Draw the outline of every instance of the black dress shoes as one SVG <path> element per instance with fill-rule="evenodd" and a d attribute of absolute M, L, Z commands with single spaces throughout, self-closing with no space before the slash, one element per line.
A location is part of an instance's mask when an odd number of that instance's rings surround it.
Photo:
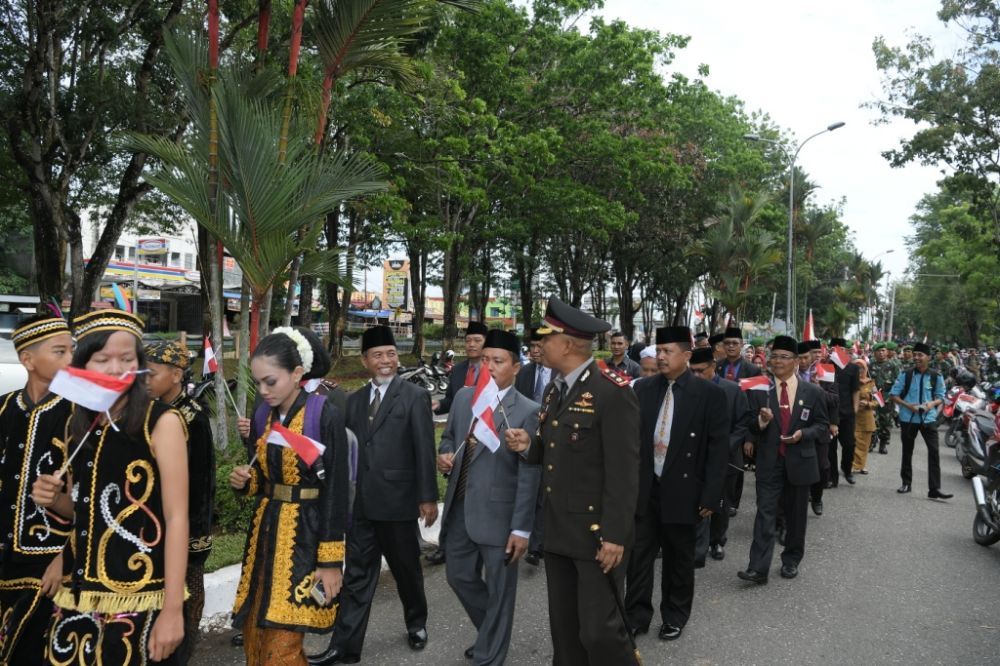
<path fill-rule="evenodd" d="M 701 569 L 705 567 L 705 560 L 695 560 L 693 569 Z"/>
<path fill-rule="evenodd" d="M 904 483 L 904 484 L 900 486 L 901 487 L 897 489 L 897 493 L 903 494 L 904 493 L 910 493 L 911 491 L 911 485 L 909 484 Z"/>
<path fill-rule="evenodd" d="M 735 507 L 728 507 L 727 512 L 729 517 L 731 518 L 736 516 L 739 510 Z"/>
<path fill-rule="evenodd" d="M 767 575 L 750 569 L 743 571 L 739 571 L 737 575 L 740 579 L 760 585 L 765 585 L 768 581 Z"/>
<path fill-rule="evenodd" d="M 631 629 L 633 637 L 637 637 L 641 635 L 647 634 L 649 630 L 648 626 L 644 627 L 636 627 Z"/>
<path fill-rule="evenodd" d="M 781 577 L 788 579 L 794 579 L 798 574 L 798 570 L 797 565 L 793 564 L 783 564 L 780 570 Z"/>
<path fill-rule="evenodd" d="M 432 565 L 439 565 L 445 563 L 446 559 L 444 548 L 437 548 L 437 549 L 426 554 L 425 558 L 428 563 Z"/>
<path fill-rule="evenodd" d="M 813 513 L 817 516 L 821 516 L 823 513 L 823 505 L 822 501 L 812 501 L 811 505 Z"/>
<path fill-rule="evenodd" d="M 474 658 L 474 646 L 468 648 L 464 651 L 464 655 L 466 659 L 471 660 Z"/>
<path fill-rule="evenodd" d="M 928 493 L 928 497 L 932 499 L 939 499 L 944 500 L 952 498 L 953 494 L 944 493 L 939 490 L 930 490 Z"/>
<path fill-rule="evenodd" d="M 853 486 L 856 482 L 853 474 L 845 474 L 844 477 L 847 482 Z"/>
<path fill-rule="evenodd" d="M 879 447 L 879 454 L 883 454 L 884 455 L 888 454 L 888 452 L 887 447 L 883 445 Z"/>
<path fill-rule="evenodd" d="M 537 566 L 542 558 L 542 553 L 539 551 L 529 551 L 524 557 L 525 562 L 532 566 Z"/>
<path fill-rule="evenodd" d="M 410 648 L 415 651 L 422 650 L 425 648 L 428 638 L 427 630 L 423 628 L 416 631 L 412 631 L 408 633 L 408 643 Z"/>
<path fill-rule="evenodd" d="M 338 647 L 331 646 L 325 652 L 308 657 L 308 662 L 310 666 L 332 666 L 336 664 L 352 664 L 360 662 L 360 655 L 348 654 Z"/>
<path fill-rule="evenodd" d="M 683 629 L 666 623 L 662 624 L 658 633 L 658 636 L 660 640 L 672 641 L 678 639 L 681 635 Z"/>
<path fill-rule="evenodd" d="M 711 547 L 709 552 L 712 559 L 720 561 L 725 558 L 725 552 L 724 548 L 721 544 L 717 544 Z"/>
<path fill-rule="evenodd" d="M 233 647 L 242 647 L 244 644 L 244 637 L 243 632 L 238 632 L 232 636 L 230 642 Z"/>

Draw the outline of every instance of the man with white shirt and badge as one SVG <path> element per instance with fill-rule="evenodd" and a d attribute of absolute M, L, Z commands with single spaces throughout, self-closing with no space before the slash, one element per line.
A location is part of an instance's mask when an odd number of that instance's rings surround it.
<path fill-rule="evenodd" d="M 517 428 L 530 432 L 537 430 L 539 404 L 520 394 L 512 385 L 520 365 L 518 361 L 519 342 L 515 334 L 493 329 L 486 336 L 482 362 L 493 382 L 482 376 L 476 386 L 463 388 L 455 396 L 441 444 L 438 465 L 441 472 L 450 474 L 442 516 L 442 525 L 449 533 L 445 542 L 447 579 L 477 629 L 477 641 L 464 654 L 477 665 L 502 664 L 506 658 L 512 630 L 518 572 L 517 562 L 527 550 L 533 526 L 541 472 L 539 464 L 531 464 L 501 443 L 507 429 Z"/>

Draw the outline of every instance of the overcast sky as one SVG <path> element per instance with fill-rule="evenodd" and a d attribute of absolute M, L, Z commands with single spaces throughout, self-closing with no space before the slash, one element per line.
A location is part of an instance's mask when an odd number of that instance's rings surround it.
<path fill-rule="evenodd" d="M 898 121 L 886 126 L 872 126 L 879 114 L 860 105 L 881 96 L 881 81 L 871 48 L 874 37 L 882 35 L 893 45 L 904 45 L 913 31 L 935 38 L 939 56 L 953 54 L 959 42 L 956 31 L 946 27 L 935 17 L 941 0 L 844 0 L 834 2 L 779 0 L 733 1 L 606 0 L 602 16 L 622 19 L 634 26 L 691 36 L 689 45 L 668 68 L 696 78 L 699 64 L 707 64 L 711 71 L 706 81 L 714 90 L 744 99 L 748 111 L 762 110 L 800 141 L 832 123 L 843 120 L 847 126 L 811 140 L 801 151 L 797 163 L 820 188 L 812 201 L 821 204 L 846 198 L 844 220 L 855 233 L 858 248 L 868 259 L 895 247 L 895 253 L 879 257 L 885 267 L 898 277 L 908 264 L 903 238 L 910 233 L 908 220 L 921 196 L 934 190 L 941 175 L 938 168 L 914 165 L 892 170 L 880 153 L 897 146 L 899 138 L 913 134 L 913 123 Z"/>

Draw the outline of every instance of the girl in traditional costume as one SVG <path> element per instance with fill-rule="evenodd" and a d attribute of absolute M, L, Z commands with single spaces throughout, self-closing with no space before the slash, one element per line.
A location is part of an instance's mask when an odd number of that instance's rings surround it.
<path fill-rule="evenodd" d="M 188 547 L 188 482 L 186 434 L 181 416 L 173 409 L 148 397 L 144 380 L 145 358 L 141 341 L 143 326 L 138 316 L 119 310 L 100 310 L 75 318 L 73 324 L 78 344 L 71 367 L 132 382 L 104 414 L 77 406 L 70 423 L 70 457 L 74 455 L 69 473 L 41 476 L 34 486 L 34 500 L 73 520 L 70 540 L 64 552 L 63 582 L 55 597 L 56 612 L 51 622 L 47 650 L 50 665 L 142 666 L 148 663 L 175 663 L 172 656 L 183 639 L 184 582 Z M 77 381 L 88 381 L 82 373 Z"/>
<path fill-rule="evenodd" d="M 301 386 L 302 380 L 324 376 L 330 367 L 329 357 L 318 338 L 308 329 L 279 328 L 261 340 L 251 359 L 251 371 L 262 402 L 250 423 L 241 424 L 250 436 L 252 464 L 234 469 L 229 483 L 238 492 L 254 497 L 255 504 L 234 607 L 233 626 L 243 631 L 247 666 L 307 666 L 303 645 L 304 632 L 326 633 L 332 629 L 337 607 L 335 601 L 341 587 L 348 491 L 348 454 L 344 414 L 323 395 L 306 392 Z"/>

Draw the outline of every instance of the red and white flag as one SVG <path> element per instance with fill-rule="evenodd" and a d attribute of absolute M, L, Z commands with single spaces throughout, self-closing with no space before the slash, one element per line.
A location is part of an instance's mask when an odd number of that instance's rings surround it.
<path fill-rule="evenodd" d="M 135 374 L 131 373 L 122 378 L 101 373 L 69 367 L 58 371 L 49 386 L 51 392 L 87 409 L 98 412 L 107 412 L 124 392 L 130 388 L 135 378 Z"/>
<path fill-rule="evenodd" d="M 740 389 L 744 391 L 756 390 L 765 391 L 769 391 L 771 387 L 770 380 L 765 376 L 757 376 L 738 380 Z"/>
<path fill-rule="evenodd" d="M 843 369 L 849 364 L 851 360 L 849 352 L 844 347 L 836 346 L 830 350 L 830 360 L 840 368 Z"/>
<path fill-rule="evenodd" d="M 817 381 L 824 382 L 835 382 L 835 365 L 820 363 L 816 365 L 816 375 Z"/>
<path fill-rule="evenodd" d="M 816 339 L 815 334 L 813 315 L 812 311 L 810 308 L 808 315 L 803 331 L 802 337 L 802 341 L 810 341 Z"/>
<path fill-rule="evenodd" d="M 271 425 L 271 429 L 267 442 L 280 446 L 292 448 L 307 466 L 311 466 L 325 451 L 325 446 L 319 442 L 301 434 L 295 433 L 276 422 Z"/>
<path fill-rule="evenodd" d="M 853 352 L 855 356 L 859 356 L 861 355 L 861 351 L 858 340 L 855 340 L 853 346 Z"/>
<path fill-rule="evenodd" d="M 873 396 L 880 407 L 885 407 L 885 402 L 881 389 L 874 391 Z"/>
<path fill-rule="evenodd" d="M 204 342 L 204 356 L 203 375 L 206 375 L 214 373 L 218 371 L 218 362 L 210 341 L 206 335 Z"/>
<path fill-rule="evenodd" d="M 474 421 L 472 433 L 479 442 L 494 452 L 499 448 L 500 442 L 494 420 L 494 408 L 498 404 L 499 390 L 490 372 L 482 371 L 475 386 L 472 404 L 472 413 Z"/>

